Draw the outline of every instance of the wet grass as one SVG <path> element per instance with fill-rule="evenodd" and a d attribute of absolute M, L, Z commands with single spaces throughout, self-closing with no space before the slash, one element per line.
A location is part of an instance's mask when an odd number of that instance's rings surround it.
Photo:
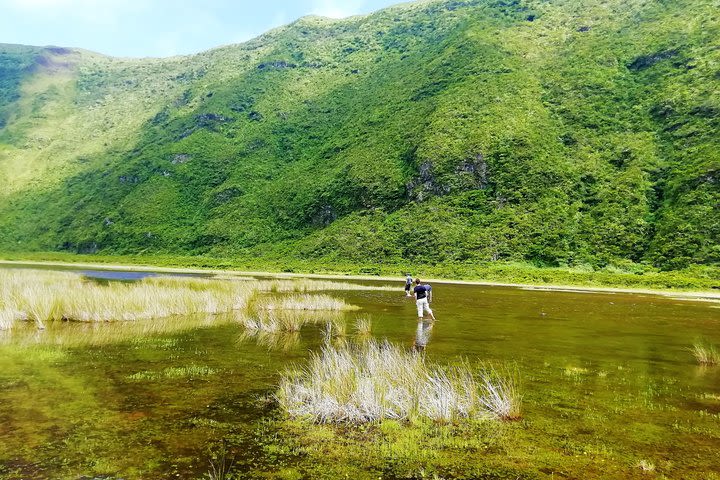
<path fill-rule="evenodd" d="M 691 351 L 699 365 L 716 365 L 720 364 L 720 353 L 714 345 L 701 342 L 697 342 L 693 344 Z"/>
<path fill-rule="evenodd" d="M 299 332 L 286 332 L 270 331 L 255 329 L 246 329 L 241 332 L 238 339 L 240 344 L 250 340 L 254 341 L 257 345 L 262 346 L 270 350 L 281 351 L 285 352 L 293 350 L 300 345 L 301 338 Z"/>
<path fill-rule="evenodd" d="M 218 315 L 197 314 L 189 316 L 176 316 L 137 321 L 115 322 L 49 322 L 44 330 L 37 330 L 34 325 L 22 322 L 13 321 L 14 329 L 2 332 L 0 336 L 0 344 L 33 345 L 37 343 L 65 347 L 80 347 L 112 345 L 127 342 L 135 349 L 147 348 L 166 349 L 170 340 L 159 338 L 156 335 L 176 334 L 193 329 L 201 329 L 233 322 L 234 318 L 224 314 Z"/>
<path fill-rule="evenodd" d="M 217 371 L 209 367 L 201 365 L 187 365 L 189 366 L 177 367 L 171 367 L 158 371 L 144 371 L 133 374 L 128 377 L 133 380 L 150 380 L 169 379 L 192 378 L 196 378 L 205 377 L 217 373 Z"/>
<path fill-rule="evenodd" d="M 691 359 L 686 338 L 713 338 L 713 332 L 683 332 L 677 342 L 678 369 L 664 377 L 646 374 L 645 362 L 618 359 L 611 347 L 599 360 L 587 352 L 537 353 L 538 345 L 522 351 L 522 343 L 484 344 L 480 354 L 475 338 L 453 337 L 453 350 L 443 350 L 446 336 L 457 332 L 452 324 L 441 322 L 423 360 L 431 371 L 435 366 L 429 361 L 456 362 L 457 351 L 484 358 L 513 359 L 513 355 L 501 356 L 498 352 L 523 352 L 523 418 L 513 422 L 496 420 L 503 415 L 503 391 L 495 397 L 480 382 L 487 375 L 490 385 L 517 373 L 473 364 L 478 395 L 490 400 L 480 415 L 438 420 L 423 416 L 363 422 L 311 423 L 312 416 L 290 417 L 274 403 L 266 406 L 248 397 L 267 394 L 289 357 L 302 362 L 308 347 L 316 344 L 327 323 L 347 323 L 345 336 L 332 336 L 333 350 L 353 350 L 352 342 L 376 343 L 367 335 L 358 333 L 357 321 L 372 318 L 377 333 L 391 332 L 391 339 L 409 345 L 415 319 L 407 319 L 400 335 L 387 324 L 402 325 L 401 318 L 386 323 L 387 314 L 372 316 L 338 311 L 258 310 L 262 323 L 276 326 L 248 329 L 240 319 L 252 316 L 245 308 L 228 314 L 167 317 L 136 322 L 50 322 L 39 332 L 28 322 L 12 321 L 14 328 L 0 333 L 1 357 L 0 386 L 8 420 L 4 456 L 25 459 L 24 470 L 9 475 L 0 460 L 0 478 L 45 478 L 33 465 L 52 471 L 56 458 L 68 458 L 69 466 L 57 467 L 55 478 L 202 478 L 209 471 L 207 456 L 195 456 L 207 443 L 229 439 L 227 478 L 402 478 L 682 478 L 695 479 L 720 478 L 712 459 L 718 444 L 717 368 L 694 367 L 699 385 L 695 389 L 678 382 Z M 148 461 L 122 458 L 128 442 L 133 444 Z M 245 379 L 261 370 L 269 372 L 257 383 Z M 55 428 L 67 442 L 61 445 L 48 433 Z M 241 339 L 278 352 L 266 352 L 252 344 L 236 345 Z M 554 334 L 565 340 L 568 325 Z M 202 291 L 203 281 L 191 287 Z M 284 327 L 281 317 L 290 317 Z M 218 327 L 217 331 L 197 327 Z"/>
<path fill-rule="evenodd" d="M 300 316 L 288 321 L 284 321 L 285 315 L 275 313 L 276 312 L 262 312 L 252 316 L 246 316 L 240 321 L 246 330 L 252 331 L 272 333 L 278 333 L 286 329 L 293 331 L 297 331 L 302 326 L 303 320 Z"/>
<path fill-rule="evenodd" d="M 111 282 L 105 285 L 84 279 L 81 275 L 68 272 L 0 271 L 0 304 L 6 319 L 11 311 L 14 319 L 34 321 L 39 328 L 45 328 L 46 322 L 65 320 L 84 322 L 133 321 L 202 313 L 216 314 L 244 308 L 253 292 L 252 288 L 232 282 L 186 278 L 148 278 L 132 283 Z"/>
<path fill-rule="evenodd" d="M 258 436 L 264 439 L 264 451 L 278 459 L 299 457 L 307 459 L 301 468 L 293 467 L 286 478 L 354 478 L 358 479 L 395 478 L 432 479 L 455 478 L 521 479 L 540 478 L 518 464 L 518 458 L 507 458 L 514 453 L 511 447 L 522 427 L 520 422 L 498 422 L 487 419 L 470 419 L 454 423 L 440 423 L 427 419 L 420 419 L 411 422 L 387 419 L 383 421 L 349 425 L 343 424 L 309 424 L 301 419 L 270 422 L 258 428 Z M 499 457 L 508 459 L 503 463 Z"/>
<path fill-rule="evenodd" d="M 17 312 L 9 309 L 2 309 L 0 312 L 0 330 L 8 330 L 12 328 L 14 324 L 15 319 L 19 316 Z"/>
<path fill-rule="evenodd" d="M 372 318 L 368 315 L 358 315 L 355 320 L 355 330 L 357 335 L 366 337 L 371 335 L 372 331 Z"/>
<path fill-rule="evenodd" d="M 336 339 L 338 341 L 346 339 L 347 335 L 347 323 L 344 318 L 336 318 L 330 320 L 326 322 L 322 332 L 325 343 L 329 343 Z"/>
<path fill-rule="evenodd" d="M 209 461 L 209 470 L 203 478 L 210 480 L 231 480 L 237 478 L 232 472 L 233 468 L 233 460 L 228 457 L 227 449 L 224 446 L 215 452 L 212 452 Z"/>
<path fill-rule="evenodd" d="M 423 418 L 447 422 L 463 418 L 481 418 L 515 419 L 520 417 L 521 400 L 515 377 L 501 377 L 495 370 L 474 371 L 466 363 L 453 367 L 441 367 L 426 363 L 424 356 L 387 343 L 371 341 L 361 345 L 352 345 L 347 348 L 338 348 L 327 345 L 317 354 L 312 354 L 308 366 L 287 372 L 281 380 L 277 395 L 279 405 L 292 417 L 306 418 L 318 423 L 362 423 L 385 419 L 412 420 Z"/>
<path fill-rule="evenodd" d="M 293 294 L 293 295 L 277 297 L 256 297 L 252 307 L 258 310 L 298 310 L 321 311 L 345 311 L 358 310 L 359 307 L 347 304 L 343 300 L 326 295 Z"/>
<path fill-rule="evenodd" d="M 319 291 L 346 291 L 359 290 L 382 291 L 394 291 L 398 288 L 391 286 L 371 285 L 355 283 L 341 282 L 322 280 L 316 280 L 304 278 L 290 280 L 286 279 L 279 279 L 261 282 L 260 289 L 264 291 L 283 293 L 303 293 Z"/>
<path fill-rule="evenodd" d="M 344 311 L 358 309 L 342 300 L 326 295 L 296 294 L 279 298 L 262 295 L 260 292 L 270 290 L 272 282 L 247 280 L 209 279 L 186 277 L 150 277 L 133 283 L 119 282 L 99 283 L 86 279 L 77 273 L 45 271 L 0 269 L 0 330 L 10 330 L 17 321 L 32 321 L 41 329 L 46 328 L 47 323 L 61 320 L 83 322 L 133 321 L 199 314 L 218 314 L 247 309 L 273 311 L 294 310 L 323 311 Z M 281 291 L 301 291 L 330 288 L 339 285 L 343 288 L 366 288 L 359 285 L 324 282 L 286 280 L 279 283 Z M 298 330 L 302 324 L 293 324 L 295 317 L 281 316 L 276 319 L 282 329 Z"/>

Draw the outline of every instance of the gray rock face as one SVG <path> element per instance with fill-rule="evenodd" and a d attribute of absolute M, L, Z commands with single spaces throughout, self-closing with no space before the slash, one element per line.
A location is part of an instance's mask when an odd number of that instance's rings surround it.
<path fill-rule="evenodd" d="M 422 201 L 432 196 L 441 196 L 453 192 L 480 189 L 486 189 L 489 183 L 489 171 L 488 166 L 482 154 L 478 154 L 472 157 L 461 161 L 456 165 L 453 173 L 436 173 L 436 168 L 432 161 L 425 161 L 419 165 L 417 177 L 407 183 L 406 188 L 410 200 Z"/>
<path fill-rule="evenodd" d="M 259 64 L 257 68 L 260 70 L 267 69 L 277 69 L 296 68 L 297 66 L 296 64 L 292 63 L 282 60 L 275 60 L 277 61 L 267 62 Z"/>
<path fill-rule="evenodd" d="M 638 71 L 646 69 L 663 60 L 671 58 L 679 54 L 679 50 L 675 49 L 671 49 L 653 53 L 653 54 L 639 56 L 626 66 L 633 71 Z"/>
<path fill-rule="evenodd" d="M 461 162 L 456 168 L 456 173 L 466 177 L 470 180 L 469 188 L 474 188 L 483 189 L 487 187 L 489 175 L 487 162 L 486 163 L 482 154 L 478 153 L 475 157 Z"/>
<path fill-rule="evenodd" d="M 335 221 L 337 217 L 336 213 L 331 205 L 323 205 L 312 217 L 312 224 L 319 226 L 326 226 Z"/>
<path fill-rule="evenodd" d="M 226 117 L 220 114 L 212 113 L 203 113 L 205 114 L 200 114 L 195 117 L 196 123 L 196 128 L 201 128 L 212 127 L 218 124 L 227 123 L 235 120 L 232 118 Z"/>
<path fill-rule="evenodd" d="M 182 154 L 178 154 L 174 155 L 171 161 L 172 164 L 182 164 L 186 163 L 192 159 L 192 155 L 183 153 Z"/>

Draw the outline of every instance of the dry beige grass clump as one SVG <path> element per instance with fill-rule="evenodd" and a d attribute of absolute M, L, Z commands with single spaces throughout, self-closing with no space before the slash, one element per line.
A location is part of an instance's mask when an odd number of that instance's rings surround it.
<path fill-rule="evenodd" d="M 334 338 L 345 338 L 347 335 L 347 323 L 343 318 L 338 318 L 327 321 L 323 330 L 323 336 L 326 343 L 331 341 Z"/>
<path fill-rule="evenodd" d="M 300 345 L 301 339 L 299 332 L 291 332 L 277 331 L 273 332 L 262 330 L 254 330 L 246 329 L 241 332 L 238 338 L 240 344 L 251 340 L 255 342 L 259 345 L 265 347 L 269 350 L 289 351 L 295 349 Z"/>
<path fill-rule="evenodd" d="M 453 421 L 460 418 L 479 417 L 505 419 L 519 419 L 521 398 L 515 376 L 501 376 L 494 368 L 475 372 L 466 364 L 454 367 L 429 366 L 424 356 L 384 342 L 367 341 L 363 346 L 354 345 L 338 348 L 326 344 L 321 352 L 312 356 L 307 367 L 287 372 L 282 378 L 276 396 L 282 408 L 292 417 L 305 417 L 319 423 L 338 422 L 359 423 L 384 419 L 414 419 L 424 417 L 439 421 Z"/>
<path fill-rule="evenodd" d="M 223 315 L 213 315 L 199 314 L 195 315 L 178 316 L 157 318 L 140 321 L 118 322 L 48 322 L 42 336 L 38 337 L 35 331 L 27 328 L 17 328 L 10 332 L 5 332 L 12 335 L 0 339 L 0 343 L 6 340 L 21 344 L 34 343 L 72 347 L 91 345 L 105 345 L 114 343 L 131 341 L 135 342 L 139 339 L 153 339 L 160 335 L 176 334 L 185 331 L 226 323 L 230 323 L 233 319 Z"/>
<path fill-rule="evenodd" d="M 14 323 L 18 316 L 18 313 L 12 310 L 8 309 L 0 309 L 0 330 L 8 330 L 12 328 Z"/>
<path fill-rule="evenodd" d="M 385 285 L 373 285 L 323 280 L 318 280 L 301 278 L 299 279 L 278 279 L 262 281 L 260 287 L 261 291 L 284 293 L 303 293 L 321 291 L 345 291 L 360 290 L 389 291 L 398 290 L 394 287 Z"/>
<path fill-rule="evenodd" d="M 301 312 L 277 310 L 270 309 L 268 310 L 260 310 L 240 316 L 239 321 L 246 330 L 255 331 L 260 331 L 273 333 L 278 332 L 299 332 L 304 324 L 309 322 L 309 317 Z"/>
<path fill-rule="evenodd" d="M 348 311 L 360 309 L 359 307 L 345 303 L 344 300 L 325 295 L 295 294 L 290 296 L 256 298 L 254 302 L 254 308 L 261 310 L 297 310 L 320 311 Z"/>
<path fill-rule="evenodd" d="M 355 328 L 357 335 L 362 336 L 370 336 L 372 331 L 372 318 L 368 315 L 358 315 L 355 320 Z"/>
<path fill-rule="evenodd" d="M 245 308 L 256 287 L 250 282 L 234 282 L 183 277 L 165 277 L 147 278 L 133 283 L 113 282 L 102 284 L 87 280 L 77 273 L 24 270 L 0 271 L 0 305 L 3 311 L 15 312 L 13 316 L 34 321 L 40 328 L 44 328 L 46 322 L 65 320 L 86 322 L 146 320 L 179 315 L 187 315 L 203 313 L 216 314 Z"/>
<path fill-rule="evenodd" d="M 266 346 L 270 349 L 290 350 L 298 345 L 300 340 L 300 332 L 306 324 L 320 324 L 325 326 L 323 333 L 328 340 L 337 338 L 345 335 L 345 323 L 342 313 L 333 311 L 281 310 L 264 310 L 258 307 L 257 298 L 252 303 L 252 307 L 247 311 L 234 313 L 234 320 L 242 326 L 241 340 L 254 339 L 258 344 Z"/>
<path fill-rule="evenodd" d="M 720 364 L 720 354 L 714 345 L 707 345 L 701 342 L 696 342 L 692 347 L 691 351 L 699 364 L 702 365 L 716 365 Z"/>

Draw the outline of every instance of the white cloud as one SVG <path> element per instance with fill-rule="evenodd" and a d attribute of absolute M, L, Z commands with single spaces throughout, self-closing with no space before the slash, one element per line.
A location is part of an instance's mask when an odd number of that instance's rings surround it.
<path fill-rule="evenodd" d="M 365 2 L 362 0 L 313 0 L 312 7 L 312 13 L 318 15 L 336 19 L 348 17 L 354 15 L 359 14 Z"/>

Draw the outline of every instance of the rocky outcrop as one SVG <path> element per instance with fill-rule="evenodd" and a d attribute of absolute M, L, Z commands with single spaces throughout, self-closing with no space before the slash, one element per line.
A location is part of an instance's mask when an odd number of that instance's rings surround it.
<path fill-rule="evenodd" d="M 220 114 L 212 113 L 205 113 L 203 114 L 196 115 L 195 120 L 195 124 L 197 128 L 203 128 L 214 127 L 220 124 L 232 122 L 235 120 L 229 117 L 226 117 Z"/>
<path fill-rule="evenodd" d="M 487 188 L 489 181 L 489 173 L 488 166 L 482 154 L 478 153 L 474 156 L 463 160 L 456 165 L 452 174 L 446 173 L 439 174 L 435 172 L 436 168 L 431 161 L 422 162 L 418 168 L 418 176 L 406 184 L 409 199 L 421 202 L 431 196 L 440 196 L 455 192 Z"/>
<path fill-rule="evenodd" d="M 633 71 L 640 71 L 648 68 L 663 60 L 675 57 L 679 53 L 679 49 L 668 49 L 670 50 L 665 50 L 646 55 L 639 56 L 627 65 L 627 68 Z"/>
<path fill-rule="evenodd" d="M 179 154 L 175 154 L 170 162 L 175 165 L 178 164 L 182 164 L 186 163 L 192 159 L 192 156 L 189 154 L 181 153 Z"/>
<path fill-rule="evenodd" d="M 257 68 L 260 70 L 269 69 L 279 69 L 296 68 L 297 66 L 296 64 L 292 63 L 282 60 L 275 60 L 277 61 L 267 62 L 259 64 Z"/>

